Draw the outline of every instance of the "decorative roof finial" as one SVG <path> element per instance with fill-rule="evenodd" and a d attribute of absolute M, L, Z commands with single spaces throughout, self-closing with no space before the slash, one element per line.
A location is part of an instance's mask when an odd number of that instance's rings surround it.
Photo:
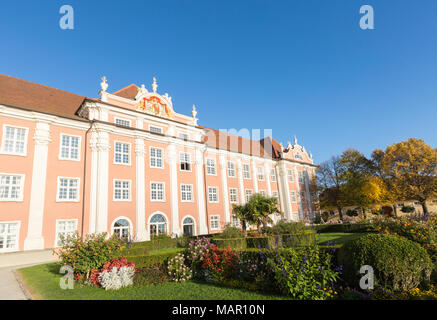
<path fill-rule="evenodd" d="M 280 144 L 281 149 L 281 153 L 284 149 L 282 142 Z"/>
<path fill-rule="evenodd" d="M 193 103 L 192 110 L 192 114 L 193 118 L 196 118 L 197 113 L 195 105 Z"/>
<path fill-rule="evenodd" d="M 288 141 L 287 148 L 288 149 L 292 149 L 292 146 L 290 141 Z"/>
<path fill-rule="evenodd" d="M 103 92 L 107 92 L 106 91 L 108 87 L 106 76 L 104 76 L 101 78 L 102 82 L 100 84 L 101 88 Z"/>
<path fill-rule="evenodd" d="M 297 139 L 295 134 L 294 137 L 294 145 L 297 145 Z"/>
<path fill-rule="evenodd" d="M 313 157 L 311 152 L 309 152 L 309 156 L 311 160 Z"/>
<path fill-rule="evenodd" d="M 156 77 L 153 77 L 153 81 L 152 86 L 153 92 L 156 93 L 157 89 L 158 86 L 156 81 Z"/>

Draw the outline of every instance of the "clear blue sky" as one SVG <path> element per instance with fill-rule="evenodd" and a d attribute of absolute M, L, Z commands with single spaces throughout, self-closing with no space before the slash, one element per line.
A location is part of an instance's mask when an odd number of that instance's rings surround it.
<path fill-rule="evenodd" d="M 367 155 L 373 150 L 412 137 L 422 138 L 433 147 L 437 146 L 437 0 L 406 1 L 306 0 L 271 1 L 263 0 L 209 1 L 156 0 L 152 1 L 2 1 L 0 5 L 0 72 L 91 97 L 98 97 L 100 76 L 107 75 L 110 93 L 131 83 L 151 85 L 153 75 L 158 78 L 159 92 L 171 94 L 176 112 L 190 114 L 193 102 L 198 108 L 199 124 L 215 128 L 271 128 L 276 139 L 285 145 L 296 134 L 300 143 L 313 153 L 314 160 L 318 163 L 353 146 Z M 375 12 L 375 30 L 360 30 L 359 25 L 359 8 L 365 4 L 373 5 Z M 59 8 L 64 4 L 73 5 L 75 15 L 75 30 L 59 29 Z"/>

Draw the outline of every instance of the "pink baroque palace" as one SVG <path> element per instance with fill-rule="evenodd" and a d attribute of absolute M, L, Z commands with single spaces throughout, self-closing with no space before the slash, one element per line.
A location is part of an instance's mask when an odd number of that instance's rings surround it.
<path fill-rule="evenodd" d="M 244 204 L 255 192 L 279 198 L 280 210 L 286 214 L 282 219 L 311 221 L 314 211 L 309 183 L 315 169 L 311 154 L 298 144 L 296 138 L 284 148 L 272 138 L 250 139 L 198 125 L 197 112 L 194 105 L 191 117 L 174 112 L 172 99 L 167 93 L 159 95 L 155 78 L 151 90 L 132 84 L 113 93 L 107 92 L 108 84 L 103 76 L 98 100 L 0 74 L 0 252 L 43 249 L 58 247 L 60 236 L 77 232 L 82 235 L 105 232 L 122 236 L 129 235 L 135 241 L 148 241 L 153 235 L 166 234 L 174 236 L 211 234 L 221 231 L 228 223 L 239 227 L 239 221 L 232 214 L 232 204 Z"/>

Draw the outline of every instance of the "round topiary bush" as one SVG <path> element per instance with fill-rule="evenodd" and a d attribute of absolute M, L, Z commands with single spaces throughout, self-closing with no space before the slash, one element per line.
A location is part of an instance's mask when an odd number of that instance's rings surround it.
<path fill-rule="evenodd" d="M 374 273 L 374 287 L 381 287 L 395 291 L 400 290 L 416 288 L 423 281 L 429 281 L 432 268 L 432 262 L 426 250 L 416 243 L 407 239 L 398 236 L 385 234 L 369 234 L 347 243 L 338 251 L 338 262 L 343 265 L 343 272 L 344 280 L 350 285 L 354 287 L 359 287 L 360 278 L 365 274 L 360 274 L 360 268 L 365 265 L 372 266 Z"/>

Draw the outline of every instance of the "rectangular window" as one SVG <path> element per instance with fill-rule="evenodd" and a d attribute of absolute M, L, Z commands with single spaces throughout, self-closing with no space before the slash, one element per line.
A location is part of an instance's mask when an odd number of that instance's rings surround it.
<path fill-rule="evenodd" d="M 207 174 L 210 175 L 216 175 L 216 164 L 215 159 L 207 159 Z"/>
<path fill-rule="evenodd" d="M 63 160 L 79 160 L 80 137 L 61 134 L 61 143 L 60 156 L 59 158 Z"/>
<path fill-rule="evenodd" d="M 258 180 L 263 181 L 264 179 L 264 175 L 263 168 L 261 167 L 257 167 L 258 179 Z"/>
<path fill-rule="evenodd" d="M 151 201 L 165 201 L 164 192 L 164 183 L 152 182 L 151 185 Z"/>
<path fill-rule="evenodd" d="M 230 188 L 229 191 L 230 202 L 233 203 L 238 203 L 238 193 L 236 188 Z"/>
<path fill-rule="evenodd" d="M 19 228 L 19 224 L 18 222 L 10 223 L 6 223 L 2 222 L 1 224 L 0 222 L 0 252 L 18 250 L 18 242 Z"/>
<path fill-rule="evenodd" d="M 114 162 L 116 164 L 122 164 L 129 165 L 130 163 L 130 145 L 129 143 L 115 142 Z"/>
<path fill-rule="evenodd" d="M 190 154 L 188 153 L 180 153 L 180 170 L 183 171 L 191 171 L 191 167 Z"/>
<path fill-rule="evenodd" d="M 292 170 L 288 169 L 290 170 L 287 170 L 288 183 L 289 182 L 293 182 L 293 174 Z"/>
<path fill-rule="evenodd" d="M 126 180 L 114 180 L 114 198 L 113 196 L 114 201 L 130 201 L 131 199 L 131 185 L 130 181 Z"/>
<path fill-rule="evenodd" d="M 245 194 L 246 202 L 250 202 L 249 201 L 251 198 L 253 193 L 252 190 L 248 189 L 246 191 L 245 189 Z"/>
<path fill-rule="evenodd" d="M 0 201 L 23 201 L 23 195 L 24 175 L 23 175 L 0 174 Z"/>
<path fill-rule="evenodd" d="M 250 179 L 250 172 L 249 165 L 247 164 L 243 164 L 243 175 L 244 179 Z"/>
<path fill-rule="evenodd" d="M 131 121 L 129 120 L 119 118 L 115 118 L 115 123 L 118 125 L 127 127 L 131 127 Z"/>
<path fill-rule="evenodd" d="M 209 202 L 218 202 L 218 188 L 216 187 L 208 187 L 208 196 Z"/>
<path fill-rule="evenodd" d="M 291 191 L 290 196 L 291 194 L 291 201 L 292 203 L 296 203 L 297 202 L 296 198 L 296 194 L 295 191 Z"/>
<path fill-rule="evenodd" d="M 193 197 L 192 192 L 193 186 L 188 184 L 181 184 L 181 201 L 188 202 L 189 202 L 193 201 Z"/>
<path fill-rule="evenodd" d="M 298 181 L 299 183 L 303 183 L 303 176 L 302 171 L 299 171 L 298 174 Z"/>
<path fill-rule="evenodd" d="M 270 173 L 271 177 L 271 182 L 276 182 L 276 175 L 275 170 L 276 169 L 272 168 Z"/>
<path fill-rule="evenodd" d="M 75 233 L 77 229 L 77 222 L 76 218 L 71 220 L 57 220 L 56 223 L 56 234 L 55 247 L 59 247 L 62 245 L 61 240 L 61 235 L 64 240 L 67 236 L 73 236 Z"/>
<path fill-rule="evenodd" d="M 189 140 L 189 135 L 185 133 L 179 133 L 179 138 L 180 138 L 184 140 Z"/>
<path fill-rule="evenodd" d="M 150 167 L 153 168 L 163 168 L 163 163 L 162 158 L 163 154 L 162 153 L 162 149 L 152 147 L 151 149 L 150 147 Z"/>
<path fill-rule="evenodd" d="M 277 199 L 278 199 L 278 191 L 272 191 L 272 196 Z"/>
<path fill-rule="evenodd" d="M 210 219 L 211 230 L 219 230 L 220 228 L 220 216 L 218 215 L 212 215 Z"/>
<path fill-rule="evenodd" d="M 27 136 L 28 128 L 22 128 L 4 125 L 3 130 L 2 149 L 2 153 L 20 155 L 26 155 L 26 148 Z"/>
<path fill-rule="evenodd" d="M 237 215 L 232 215 L 232 224 L 233 226 L 238 228 L 242 226 L 241 225 L 240 220 L 235 216 Z"/>
<path fill-rule="evenodd" d="M 260 194 L 265 196 L 266 195 L 266 191 L 264 190 L 260 190 L 259 194 L 260 192 Z"/>
<path fill-rule="evenodd" d="M 154 126 L 152 126 L 150 124 L 149 129 L 150 132 L 162 134 L 163 131 L 162 128 Z"/>
<path fill-rule="evenodd" d="M 58 177 L 58 190 L 57 201 L 79 201 L 79 178 L 74 178 Z"/>
<path fill-rule="evenodd" d="M 233 162 L 229 162 L 227 163 L 228 167 L 228 176 L 231 177 L 235 177 L 235 167 Z"/>

